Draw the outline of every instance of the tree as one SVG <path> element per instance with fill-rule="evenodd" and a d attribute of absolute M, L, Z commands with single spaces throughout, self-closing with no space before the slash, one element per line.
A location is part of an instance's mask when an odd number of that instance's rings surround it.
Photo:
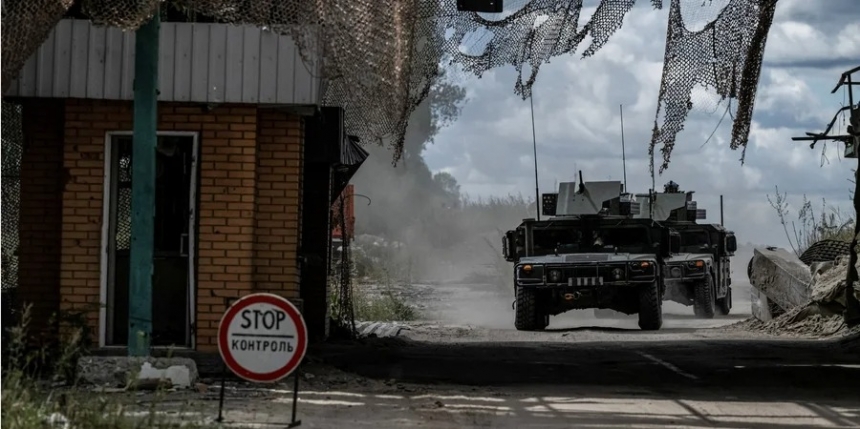
<path fill-rule="evenodd" d="M 442 192 L 442 196 L 447 200 L 449 207 L 455 207 L 459 206 L 461 196 L 460 193 L 460 186 L 455 178 L 449 172 L 438 172 L 433 177 L 433 181 L 436 188 Z"/>

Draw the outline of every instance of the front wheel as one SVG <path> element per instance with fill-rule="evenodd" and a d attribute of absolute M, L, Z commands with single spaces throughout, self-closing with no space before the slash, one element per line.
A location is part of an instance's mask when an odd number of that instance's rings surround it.
<path fill-rule="evenodd" d="M 710 275 L 706 275 L 703 281 L 694 285 L 694 315 L 699 318 L 710 319 L 714 317 L 715 313 L 715 296 L 712 278 Z"/>
<path fill-rule="evenodd" d="M 721 298 L 717 300 L 717 309 L 720 315 L 726 316 L 730 313 L 732 306 L 732 291 L 731 287 L 728 287 L 725 297 Z"/>
<path fill-rule="evenodd" d="M 639 292 L 639 312 L 638 314 L 639 320 L 638 324 L 641 330 L 659 330 L 662 326 L 662 298 L 660 295 L 659 281 L 656 281 L 651 284 L 646 286 L 642 286 Z"/>
<path fill-rule="evenodd" d="M 532 288 L 517 287 L 516 292 L 515 317 L 515 329 L 525 331 L 544 330 L 549 324 L 549 319 L 548 315 L 543 314 L 540 308 L 538 300 L 538 291 Z"/>

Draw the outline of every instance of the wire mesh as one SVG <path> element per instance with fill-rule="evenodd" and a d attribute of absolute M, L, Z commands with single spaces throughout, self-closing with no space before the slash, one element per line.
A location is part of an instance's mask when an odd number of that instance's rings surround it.
<path fill-rule="evenodd" d="M 429 89 L 439 75 L 440 63 L 443 59 L 479 76 L 490 69 L 513 65 L 519 74 L 513 90 L 525 99 L 529 96 L 542 64 L 557 56 L 574 53 L 586 39 L 591 39 L 581 56 L 590 57 L 607 43 L 637 0 L 601 0 L 591 18 L 580 26 L 583 0 L 508 0 L 516 5 L 503 14 L 459 13 L 454 0 L 166 0 L 82 0 L 81 10 L 96 23 L 132 30 L 144 23 L 162 3 L 211 17 L 218 22 L 253 24 L 294 37 L 303 58 L 311 65 L 318 61 L 327 83 L 322 103 L 344 107 L 346 130 L 366 142 L 388 142 L 394 146 L 395 163 L 401 155 L 407 121 L 414 108 L 427 97 Z M 671 0 L 662 84 L 651 147 L 662 145 L 664 170 L 691 107 L 691 94 L 699 84 L 714 88 L 720 99 L 735 98 L 738 102 L 731 142 L 732 149 L 746 146 L 765 40 L 777 0 L 719 0 L 715 8 L 712 0 Z M 33 0 L 25 2 L 4 1 L 2 20 L 3 81 L 6 86 L 70 6 L 73 0 Z M 487 42 L 480 53 L 462 52 L 463 41 L 477 34 Z M 695 8 L 720 9 L 711 21 Z M 653 7 L 662 8 L 663 0 L 650 0 Z M 696 27 L 691 31 L 685 23 L 685 15 Z"/>
<path fill-rule="evenodd" d="M 333 207 L 333 223 L 339 227 L 341 232 L 341 244 L 340 259 L 337 269 L 338 287 L 336 307 L 336 313 L 339 319 L 338 323 L 349 330 L 352 336 L 356 336 L 355 314 L 354 310 L 352 276 L 353 278 L 353 267 L 351 257 L 351 250 L 350 246 L 352 239 L 350 235 L 351 231 L 347 230 L 346 204 L 345 197 L 342 193 Z"/>
<path fill-rule="evenodd" d="M 3 100 L 2 105 L 2 200 L 0 204 L 2 208 L 2 291 L 6 291 L 18 286 L 18 257 L 19 235 L 20 195 L 20 177 L 23 146 L 22 115 L 21 106 Z"/>
<path fill-rule="evenodd" d="M 23 151 L 22 109 L 21 105 L 3 101 L 2 106 L 2 186 L 2 199 L 0 203 L 2 214 L 2 320 L 3 326 L 12 326 L 17 308 L 16 292 L 18 285 L 19 273 L 18 252 L 20 240 L 19 229 L 21 185 L 21 162 Z"/>

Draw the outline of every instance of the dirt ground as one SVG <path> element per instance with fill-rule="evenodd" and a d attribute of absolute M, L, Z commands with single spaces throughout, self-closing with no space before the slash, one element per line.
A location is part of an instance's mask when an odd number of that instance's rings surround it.
<path fill-rule="evenodd" d="M 664 328 L 656 332 L 641 332 L 636 326 L 636 318 L 598 319 L 585 310 L 555 317 L 545 332 L 519 332 L 512 329 L 511 298 L 491 284 L 446 283 L 413 287 L 411 295 L 422 301 L 425 321 L 395 324 L 403 329 L 389 330 L 391 337 L 327 343 L 312 347 L 300 377 L 297 414 L 304 428 L 521 428 L 601 428 L 605 427 L 662 428 L 784 428 L 860 427 L 860 357 L 856 348 L 841 348 L 838 339 L 775 338 L 765 333 L 728 327 L 749 317 L 748 293 L 736 291 L 734 315 L 707 320 L 693 319 L 691 308 L 667 304 Z M 228 381 L 225 393 L 226 427 L 284 427 L 291 417 L 292 377 L 271 387 Z M 217 414 L 219 387 L 217 379 L 203 379 L 197 390 L 169 393 L 157 408 L 181 419 L 214 423 Z M 122 393 L 143 410 L 154 397 L 150 394 Z"/>

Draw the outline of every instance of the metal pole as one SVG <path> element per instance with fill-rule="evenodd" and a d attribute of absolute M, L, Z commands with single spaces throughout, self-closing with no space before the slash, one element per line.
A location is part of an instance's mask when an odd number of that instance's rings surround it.
<path fill-rule="evenodd" d="M 156 149 L 157 141 L 157 100 L 160 12 L 156 7 L 153 17 L 136 31 L 135 52 L 134 105 L 132 163 L 132 202 L 129 288 L 128 351 L 129 356 L 149 356 L 152 325 L 152 288 L 154 236 Z"/>
<path fill-rule="evenodd" d="M 540 197 L 539 193 L 538 170 L 536 144 L 535 120 L 534 118 L 533 95 L 533 88 L 532 92 L 529 97 L 530 101 L 531 111 L 531 117 L 533 136 L 534 167 L 535 169 L 535 184 L 536 206 L 537 211 L 536 215 L 537 221 L 540 221 Z"/>
<path fill-rule="evenodd" d="M 624 188 L 624 192 L 629 192 L 627 186 L 626 163 L 626 155 L 624 135 L 623 109 L 623 104 L 618 107 L 620 112 L 621 130 L 622 156 Z"/>
<path fill-rule="evenodd" d="M 720 195 L 720 225 L 723 226 L 724 226 L 724 222 L 723 195 Z"/>

